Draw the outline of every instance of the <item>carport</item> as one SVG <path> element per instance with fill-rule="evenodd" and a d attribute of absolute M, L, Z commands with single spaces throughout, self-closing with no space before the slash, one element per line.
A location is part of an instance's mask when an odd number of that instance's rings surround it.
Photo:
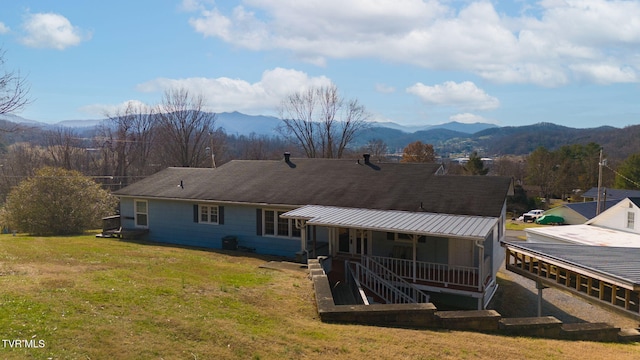
<path fill-rule="evenodd" d="M 640 267 L 638 263 L 640 256 L 640 248 L 589 246 L 570 244 L 526 243 L 505 243 L 506 253 L 505 261 L 506 269 L 535 281 L 539 290 L 538 315 L 541 316 L 542 290 L 547 287 L 554 287 L 562 289 L 596 304 L 615 310 L 640 320 Z"/>

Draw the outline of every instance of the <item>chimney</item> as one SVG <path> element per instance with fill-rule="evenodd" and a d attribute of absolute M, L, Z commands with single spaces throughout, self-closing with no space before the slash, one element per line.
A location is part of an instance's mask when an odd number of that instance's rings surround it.
<path fill-rule="evenodd" d="M 284 155 L 284 159 L 286 163 L 289 163 L 290 161 L 290 152 L 285 152 Z"/>
<path fill-rule="evenodd" d="M 370 164 L 370 154 L 368 153 L 364 153 L 366 154 L 363 154 L 364 159 L 364 163 L 366 164 Z"/>

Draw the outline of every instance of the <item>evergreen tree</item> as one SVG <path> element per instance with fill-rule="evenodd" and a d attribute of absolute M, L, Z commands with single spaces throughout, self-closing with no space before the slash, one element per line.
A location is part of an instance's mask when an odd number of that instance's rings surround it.
<path fill-rule="evenodd" d="M 485 175 L 489 172 L 489 168 L 485 168 L 482 160 L 475 150 L 469 158 L 469 161 L 464 165 L 463 170 L 466 175 Z"/>
<path fill-rule="evenodd" d="M 640 190 L 640 153 L 630 155 L 624 160 L 617 169 L 614 187 L 620 189 Z"/>

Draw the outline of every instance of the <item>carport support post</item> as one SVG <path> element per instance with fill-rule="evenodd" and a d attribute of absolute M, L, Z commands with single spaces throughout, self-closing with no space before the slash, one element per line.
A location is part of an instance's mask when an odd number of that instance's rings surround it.
<path fill-rule="evenodd" d="M 546 289 L 547 287 L 543 285 L 540 281 L 536 281 L 536 287 L 538 290 L 538 308 L 537 315 L 538 317 L 542 317 L 542 309 L 543 293 L 543 289 Z"/>

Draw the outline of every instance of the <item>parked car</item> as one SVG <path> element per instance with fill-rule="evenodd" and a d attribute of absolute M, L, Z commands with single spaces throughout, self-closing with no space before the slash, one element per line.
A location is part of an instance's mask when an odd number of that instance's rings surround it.
<path fill-rule="evenodd" d="M 559 225 L 564 223 L 564 219 L 560 216 L 552 215 L 543 215 L 535 220 L 536 224 L 550 225 Z"/>
<path fill-rule="evenodd" d="M 523 221 L 526 222 L 535 222 L 539 217 L 543 216 L 544 210 L 538 209 L 534 209 L 536 210 L 531 210 L 523 215 Z"/>

